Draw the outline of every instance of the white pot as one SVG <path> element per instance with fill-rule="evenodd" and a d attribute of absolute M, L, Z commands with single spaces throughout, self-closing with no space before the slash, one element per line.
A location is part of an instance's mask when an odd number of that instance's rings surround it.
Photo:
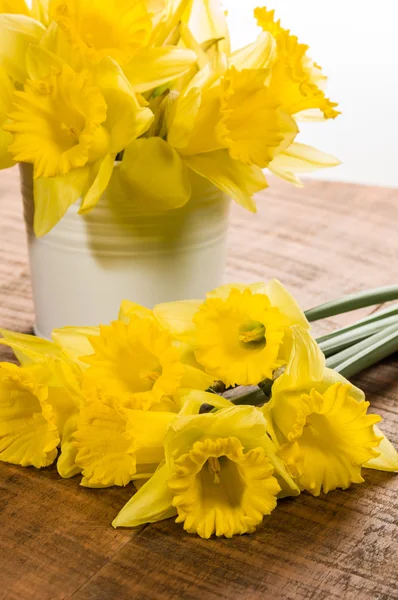
<path fill-rule="evenodd" d="M 35 334 L 49 339 L 52 329 L 70 325 L 76 326 L 108 323 L 117 318 L 119 305 L 123 299 L 128 299 L 150 308 L 158 303 L 183 299 L 203 298 L 206 292 L 221 284 L 226 260 L 226 241 L 230 203 L 229 197 L 202 177 L 192 176 L 193 190 L 192 199 L 181 209 L 154 214 L 139 213 L 128 197 L 123 205 L 115 206 L 105 192 L 96 208 L 86 216 L 78 215 L 79 202 L 71 207 L 61 221 L 45 236 L 36 239 L 32 227 L 34 210 L 32 169 L 27 165 L 21 165 L 21 178 L 33 293 L 36 315 Z"/>

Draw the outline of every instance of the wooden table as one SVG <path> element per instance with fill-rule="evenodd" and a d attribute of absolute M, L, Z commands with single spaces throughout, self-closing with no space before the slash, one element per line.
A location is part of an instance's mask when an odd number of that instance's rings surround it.
<path fill-rule="evenodd" d="M 8 600 L 50 600 L 205 599 L 251 600 L 255 599 L 380 600 L 398 598 L 398 477 L 367 470 L 365 484 L 317 498 L 304 494 L 296 499 L 282 501 L 255 535 L 205 541 L 187 534 L 171 520 L 132 530 L 112 530 L 111 521 L 133 492 L 132 485 L 125 489 L 89 490 L 79 487 L 79 478 L 61 481 L 53 467 L 42 471 L 24 469 L 0 463 L 0 598 Z M 272 181 L 272 188 L 258 198 L 259 213 L 255 216 L 234 208 L 231 230 L 227 281 L 253 281 L 277 276 L 294 293 L 305 308 L 340 295 L 379 285 L 396 284 L 398 267 L 398 191 L 324 182 L 309 182 L 303 191 Z M 0 326 L 26 332 L 32 331 L 33 314 L 17 176 L 15 170 L 0 173 Z M 384 416 L 384 431 L 398 444 L 398 364 L 396 356 L 363 374 L 355 380 L 365 390 L 374 410 Z M 322 329 L 327 331 L 355 316 L 323 322 Z M 11 360 L 11 351 L 0 349 L 0 360 Z M 365 315 L 375 309 L 360 311 Z"/>

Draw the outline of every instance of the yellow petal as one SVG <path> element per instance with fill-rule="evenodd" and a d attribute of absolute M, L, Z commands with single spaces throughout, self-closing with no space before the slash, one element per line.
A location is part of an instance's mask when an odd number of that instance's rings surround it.
<path fill-rule="evenodd" d="M 128 323 L 132 316 L 137 316 L 141 318 L 149 318 L 153 317 L 153 312 L 149 309 L 138 304 L 127 300 L 123 300 L 120 307 L 118 319 L 123 322 Z"/>
<path fill-rule="evenodd" d="M 281 283 L 277 279 L 272 279 L 266 284 L 265 291 L 266 295 L 268 295 L 272 305 L 278 307 L 287 318 L 290 325 L 300 324 L 304 329 L 309 329 L 310 327 L 309 323 L 303 311 L 298 303 L 295 299 Z"/>
<path fill-rule="evenodd" d="M 76 462 L 77 449 L 74 440 L 74 435 L 77 429 L 78 413 L 71 416 L 65 425 L 61 441 L 61 452 L 58 458 L 57 465 L 58 474 L 63 478 L 70 478 L 82 472 L 81 469 Z"/>
<path fill-rule="evenodd" d="M 375 424 L 374 428 L 374 432 L 377 437 L 382 438 L 380 443 L 375 450 L 381 454 L 377 457 L 373 458 L 363 466 L 367 468 L 391 472 L 398 472 L 398 453 L 392 444 L 379 428 Z"/>
<path fill-rule="evenodd" d="M 293 143 L 285 150 L 276 156 L 268 166 L 269 170 L 274 174 L 288 181 L 296 183 L 297 181 L 296 174 L 310 173 L 319 169 L 334 167 L 339 165 L 340 161 L 334 157 L 306 145 L 297 143 Z"/>
<path fill-rule="evenodd" d="M 127 147 L 118 173 L 119 181 L 121 192 L 125 191 L 125 197 L 133 198 L 136 205 L 144 211 L 160 211 L 178 208 L 187 203 L 191 195 L 191 186 L 189 172 L 182 161 L 179 155 L 169 144 L 159 137 L 137 139 Z"/>
<path fill-rule="evenodd" d="M 220 138 L 217 127 L 221 118 L 221 104 L 219 90 L 215 87 L 201 93 L 201 102 L 196 113 L 194 106 L 191 116 L 193 120 L 191 129 L 186 128 L 185 134 L 185 139 L 180 137 L 179 143 L 184 142 L 184 146 L 180 148 L 182 155 L 188 156 L 216 151 L 222 149 L 225 145 Z M 173 137 L 173 128 L 171 131 Z M 193 94 L 195 92 L 187 92 Z"/>
<path fill-rule="evenodd" d="M 188 388 L 200 390 L 205 390 L 212 386 L 214 382 L 214 378 L 203 371 L 190 365 L 184 365 L 184 374 L 180 384 L 182 388 Z"/>
<path fill-rule="evenodd" d="M 89 340 L 90 337 L 99 336 L 99 327 L 65 327 L 63 328 L 53 330 L 52 337 L 54 341 L 66 354 L 69 358 L 83 368 L 87 368 L 86 364 L 79 361 L 79 358 L 93 354 L 94 350 Z"/>
<path fill-rule="evenodd" d="M 76 202 L 81 197 L 88 182 L 89 174 L 88 168 L 84 167 L 72 171 L 66 175 L 49 178 L 41 178 L 34 181 L 34 201 L 35 205 L 34 226 L 35 236 L 41 237 L 50 231 L 62 218 L 70 206 Z"/>
<path fill-rule="evenodd" d="M 31 13 L 33 17 L 37 20 L 41 22 L 45 25 L 48 25 L 49 18 L 48 15 L 48 10 L 49 0 L 32 0 L 32 6 Z"/>
<path fill-rule="evenodd" d="M 174 110 L 171 115 L 168 125 L 168 133 L 167 140 L 172 147 L 179 148 L 184 148 L 188 143 L 194 127 L 196 118 L 200 109 L 202 97 L 199 87 L 192 87 L 187 93 L 180 96 L 176 102 Z"/>
<path fill-rule="evenodd" d="M 148 108 L 140 106 L 132 87 L 118 64 L 109 57 L 102 60 L 96 67 L 94 71 L 94 84 L 99 87 L 107 103 L 107 119 L 105 125 L 111 136 L 110 149 L 110 153 L 117 153 L 125 149 L 130 142 L 143 134 L 150 126 L 153 120 L 153 114 Z"/>
<path fill-rule="evenodd" d="M 4 339 L 0 339 L 0 344 L 8 346 L 12 348 L 16 357 L 22 365 L 27 365 L 29 364 L 43 361 L 48 356 L 56 356 L 61 357 L 61 351 L 53 342 L 36 337 L 36 336 L 13 332 L 4 329 L 0 329 L 0 332 Z"/>
<path fill-rule="evenodd" d="M 165 46 L 154 48 L 144 48 L 138 51 L 129 63 L 123 67 L 126 76 L 135 92 L 145 92 L 161 85 L 184 74 L 196 60 L 196 55 L 193 51 L 186 49 Z"/>
<path fill-rule="evenodd" d="M 26 66 L 28 75 L 30 80 L 42 79 L 48 76 L 53 71 L 60 72 L 65 65 L 64 61 L 54 54 L 53 53 L 38 45 L 33 45 L 28 48 L 26 55 Z"/>
<path fill-rule="evenodd" d="M 203 391 L 187 389 L 182 389 L 173 396 L 174 399 L 180 409 L 179 416 L 198 415 L 202 405 L 214 406 L 216 408 L 227 408 L 231 407 L 231 401 L 225 399 L 219 395 Z"/>
<path fill-rule="evenodd" d="M 230 54 L 230 47 L 229 32 L 225 14 L 220 0 L 193 0 L 189 10 L 187 10 L 183 18 L 198 43 L 202 43 L 214 39 L 220 39 L 220 51 Z"/>
<path fill-rule="evenodd" d="M 349 384 L 350 386 L 350 396 L 359 402 L 365 401 L 365 395 L 362 390 L 355 386 L 344 377 L 332 369 L 326 368 L 324 371 L 321 383 L 316 388 L 320 393 L 324 393 L 329 387 L 336 383 Z"/>
<path fill-rule="evenodd" d="M 139 490 L 123 508 L 119 513 L 112 523 L 113 527 L 133 527 L 148 523 L 152 523 L 172 517 L 176 514 L 176 510 L 172 505 L 173 494 L 169 489 L 167 483 L 170 476 L 170 472 L 168 467 L 164 465 L 156 471 L 146 484 L 142 486 Z"/>
<path fill-rule="evenodd" d="M 9 146 L 12 144 L 13 138 L 12 134 L 3 130 L 0 127 L 0 169 L 6 169 L 11 167 L 16 164 L 11 155 L 8 151 Z"/>
<path fill-rule="evenodd" d="M 91 185 L 88 191 L 84 196 L 81 206 L 79 210 L 79 214 L 84 214 L 92 210 L 96 205 L 105 191 L 110 181 L 113 171 L 115 163 L 116 154 L 109 154 L 101 161 L 100 161 L 89 170 L 92 181 Z M 70 172 L 73 176 L 74 171 Z"/>
<path fill-rule="evenodd" d="M 268 32 L 262 32 L 258 37 L 256 41 L 241 49 L 233 52 L 229 60 L 229 65 L 236 68 L 237 70 L 248 69 L 265 69 L 271 67 L 276 57 L 276 42 L 272 35 Z"/>
<path fill-rule="evenodd" d="M 182 301 L 160 304 L 156 306 L 153 311 L 156 318 L 163 327 L 169 331 L 173 338 L 192 344 L 195 344 L 195 327 L 193 318 L 199 309 L 201 304 L 201 300 L 191 300 L 187 301 Z"/>
<path fill-rule="evenodd" d="M 9 75 L 16 81 L 23 83 L 27 77 L 26 64 L 26 52 L 31 44 L 37 44 L 45 31 L 45 27 L 37 21 L 27 16 L 21 15 L 0 14 L 0 28 L 1 32 L 0 45 L 0 61 Z"/>
<path fill-rule="evenodd" d="M 277 378 L 273 385 L 273 398 L 290 390 L 298 389 L 308 387 L 314 387 L 316 382 L 321 382 L 324 374 L 325 364 L 325 358 L 318 345 L 305 328 L 299 325 L 291 326 L 292 343 L 290 356 L 283 374 Z"/>
<path fill-rule="evenodd" d="M 233 159 L 226 150 L 218 150 L 220 151 L 211 152 L 194 156 L 184 156 L 184 160 L 188 167 L 200 175 L 211 181 L 215 186 L 219 188 L 232 198 L 239 204 L 252 212 L 256 212 L 256 207 L 252 196 L 267 187 L 267 182 L 260 168 L 253 166 L 249 166 Z"/>

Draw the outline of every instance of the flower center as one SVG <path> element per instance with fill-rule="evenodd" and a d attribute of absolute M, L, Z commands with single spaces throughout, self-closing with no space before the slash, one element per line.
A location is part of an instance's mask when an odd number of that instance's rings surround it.
<path fill-rule="evenodd" d="M 141 371 L 140 376 L 139 374 L 140 379 L 149 381 L 150 382 L 156 382 L 161 375 L 162 373 L 159 371 L 154 370 L 152 371 Z"/>
<path fill-rule="evenodd" d="M 221 468 L 219 460 L 217 457 L 209 457 L 207 462 L 208 466 L 208 468 L 213 478 L 213 483 L 216 484 L 220 484 L 220 479 L 219 474 L 221 470 Z"/>
<path fill-rule="evenodd" d="M 265 347 L 266 343 L 266 339 L 265 334 L 266 332 L 264 324 L 258 321 L 249 321 L 239 326 L 239 334 L 238 338 L 240 343 L 247 348 L 252 348 L 261 349 Z"/>

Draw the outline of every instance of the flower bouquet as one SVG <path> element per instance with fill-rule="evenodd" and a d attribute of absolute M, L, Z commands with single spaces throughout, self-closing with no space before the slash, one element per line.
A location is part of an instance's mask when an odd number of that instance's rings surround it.
<path fill-rule="evenodd" d="M 121 0 L 111 3 L 100 0 L 34 0 L 31 11 L 23 1 L 2 1 L 0 18 L 0 169 L 20 163 L 36 312 L 36 332 L 48 338 L 54 328 L 69 324 L 88 325 L 111 321 L 121 297 L 133 297 L 145 306 L 180 298 L 202 297 L 208 289 L 220 284 L 225 260 L 225 247 L 230 197 L 246 209 L 255 212 L 254 194 L 267 187 L 264 170 L 300 186 L 299 174 L 338 164 L 336 159 L 297 141 L 299 119 L 333 120 L 339 113 L 324 92 L 326 79 L 318 65 L 308 56 L 308 47 L 300 43 L 265 7 L 254 10 L 260 36 L 251 44 L 232 53 L 225 15 L 218 0 Z"/>
<path fill-rule="evenodd" d="M 0 342 L 11 347 L 22 366 L 0 363 L 0 460 L 22 466 L 47 467 L 56 461 L 60 477 L 81 476 L 81 485 L 90 488 L 122 487 L 133 481 L 137 491 L 112 522 L 115 527 L 131 527 L 172 517 L 188 531 L 204 538 L 251 533 L 275 509 L 279 499 L 304 493 L 316 495 L 363 482 L 364 468 L 398 472 L 398 453 L 378 427 L 381 417 L 369 413 L 363 392 L 345 379 L 398 350 L 397 306 L 393 306 L 351 326 L 315 341 L 312 335 L 309 321 L 398 298 L 398 287 L 375 290 L 303 312 L 295 300 L 276 279 L 266 283 L 225 285 L 208 293 L 205 299 L 159 304 L 152 311 L 128 300 L 122 303 L 118 319 L 103 327 L 66 327 L 54 331 L 52 342 L 3 330 Z"/>

